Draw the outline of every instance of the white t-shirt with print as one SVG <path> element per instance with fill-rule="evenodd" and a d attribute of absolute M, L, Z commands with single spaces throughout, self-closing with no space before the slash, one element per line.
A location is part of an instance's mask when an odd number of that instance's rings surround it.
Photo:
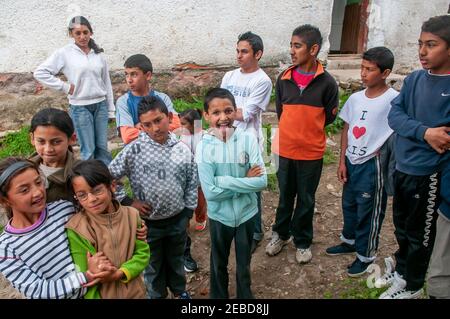
<path fill-rule="evenodd" d="M 260 67 L 257 71 L 250 73 L 242 73 L 240 69 L 233 70 L 226 73 L 222 80 L 221 87 L 230 91 L 234 97 L 238 108 L 242 108 L 244 121 L 235 121 L 233 125 L 246 131 L 254 130 L 257 134 L 256 136 L 261 147 L 263 144 L 263 139 L 261 115 L 263 111 L 265 111 L 269 103 L 272 89 L 272 84 L 271 80 L 265 72 Z"/>
<path fill-rule="evenodd" d="M 389 127 L 387 117 L 391 107 L 391 101 L 400 93 L 390 87 L 385 93 L 375 98 L 367 98 L 365 89 L 350 96 L 340 112 L 339 117 L 349 125 L 348 136 L 348 146 L 346 152 L 346 156 L 352 164 L 361 164 L 374 157 L 385 142 L 394 131 Z"/>

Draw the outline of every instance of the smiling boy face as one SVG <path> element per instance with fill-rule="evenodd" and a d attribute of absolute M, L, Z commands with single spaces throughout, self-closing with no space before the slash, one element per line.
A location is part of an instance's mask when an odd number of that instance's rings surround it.
<path fill-rule="evenodd" d="M 228 98 L 220 98 L 216 97 L 209 102 L 208 110 L 204 114 L 206 119 L 210 125 L 210 127 L 217 130 L 225 137 L 227 129 L 232 128 L 233 123 L 236 117 L 236 109 Z"/>

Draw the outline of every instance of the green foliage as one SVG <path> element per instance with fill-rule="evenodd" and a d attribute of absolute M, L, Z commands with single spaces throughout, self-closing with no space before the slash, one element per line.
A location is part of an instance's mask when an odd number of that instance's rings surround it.
<path fill-rule="evenodd" d="M 323 299 L 333 299 L 333 295 L 332 292 L 328 291 L 325 291 L 323 295 Z"/>
<path fill-rule="evenodd" d="M 270 191 L 274 192 L 278 190 L 278 182 L 276 174 L 275 173 L 273 174 L 268 174 L 267 177 L 267 189 Z"/>
<path fill-rule="evenodd" d="M 368 288 L 365 278 L 355 281 L 354 279 L 348 278 L 343 282 L 350 287 L 341 293 L 340 297 L 344 299 L 378 299 L 379 297 L 386 289 Z"/>
<path fill-rule="evenodd" d="M 331 124 L 326 127 L 325 130 L 328 136 L 339 133 L 342 129 L 344 125 L 344 122 L 338 116 L 335 121 Z M 344 94 L 340 96 L 339 101 L 339 106 L 338 110 L 340 111 L 345 103 L 348 99 L 350 95 L 348 94 Z"/>
<path fill-rule="evenodd" d="M 196 97 L 192 97 L 192 101 L 187 101 L 183 99 L 177 99 L 173 100 L 174 107 L 177 112 L 181 112 L 188 109 L 198 109 L 203 110 L 203 98 Z"/>
<path fill-rule="evenodd" d="M 4 228 L 4 226 L 2 225 L 0 225 L 0 233 L 2 233 Z"/>
<path fill-rule="evenodd" d="M 272 88 L 271 96 L 270 97 L 270 101 L 271 103 L 275 102 L 276 97 L 275 88 Z"/>
<path fill-rule="evenodd" d="M 30 141 L 29 130 L 30 126 L 24 126 L 18 132 L 8 133 L 0 142 L 0 159 L 11 156 L 20 156 L 27 157 L 31 155 L 35 150 Z"/>
<path fill-rule="evenodd" d="M 324 165 L 327 165 L 332 164 L 337 162 L 337 158 L 333 151 L 329 148 L 327 147 L 325 151 L 323 159 L 324 159 Z"/>
<path fill-rule="evenodd" d="M 113 149 L 111 152 L 112 157 L 113 159 L 121 152 L 122 148 L 116 148 L 118 149 Z"/>
<path fill-rule="evenodd" d="M 126 195 L 131 198 L 134 198 L 134 195 L 132 190 L 131 187 L 129 179 L 125 177 L 124 179 L 123 177 L 123 184 L 125 191 Z"/>
<path fill-rule="evenodd" d="M 122 182 L 127 196 L 131 198 L 133 198 L 134 197 L 129 180 L 127 177 L 125 177 L 121 179 L 121 183 Z M 112 149 L 111 154 L 113 159 L 121 152 L 123 148 Z"/>
<path fill-rule="evenodd" d="M 175 99 L 173 102 L 175 110 L 179 113 L 185 110 L 190 109 L 199 109 L 203 111 L 203 97 L 199 98 L 194 96 L 193 98 L 192 96 L 192 101 L 187 101 L 183 99 Z M 202 126 L 204 130 L 208 129 L 210 125 L 206 122 L 204 118 L 202 120 Z"/>
<path fill-rule="evenodd" d="M 114 128 L 116 128 L 116 120 L 114 119 L 110 119 L 108 122 L 108 127 L 109 129 Z"/>

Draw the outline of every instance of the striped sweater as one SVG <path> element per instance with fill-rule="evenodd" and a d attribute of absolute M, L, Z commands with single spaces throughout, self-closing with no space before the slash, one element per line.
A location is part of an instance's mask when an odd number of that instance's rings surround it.
<path fill-rule="evenodd" d="M 76 271 L 69 249 L 67 236 L 64 225 L 75 212 L 72 203 L 62 200 L 47 204 L 42 221 L 37 227 L 32 227 L 26 231 L 18 233 L 8 231 L 9 223 L 0 237 L 0 271 L 13 285 L 17 289 L 30 299 L 67 298 L 81 298 L 87 290 L 81 286 L 87 282 L 84 274 Z"/>

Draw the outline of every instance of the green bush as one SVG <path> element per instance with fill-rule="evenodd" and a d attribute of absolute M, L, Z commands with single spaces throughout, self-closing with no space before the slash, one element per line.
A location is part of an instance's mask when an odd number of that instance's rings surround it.
<path fill-rule="evenodd" d="M 30 126 L 24 126 L 18 132 L 8 133 L 0 142 L 0 159 L 2 159 L 11 156 L 20 156 L 27 157 L 31 155 L 35 150 L 33 146 L 30 141 L 29 130 Z"/>
<path fill-rule="evenodd" d="M 192 97 L 192 101 L 187 101 L 183 99 L 177 99 L 173 100 L 173 104 L 175 109 L 177 112 L 181 112 L 188 109 L 194 109 L 194 108 L 198 109 L 203 110 L 203 97 L 201 98 L 196 97 Z"/>
<path fill-rule="evenodd" d="M 327 126 L 326 126 L 325 130 L 328 136 L 333 135 L 339 133 L 342 129 L 344 125 L 344 122 L 338 116 L 335 121 L 331 124 Z M 350 95 L 348 94 L 344 94 L 340 96 L 339 101 L 339 106 L 338 110 L 340 111 L 345 103 L 348 99 Z"/>
<path fill-rule="evenodd" d="M 200 97 L 192 97 L 192 101 L 187 101 L 183 99 L 175 99 L 173 102 L 175 110 L 179 113 L 185 110 L 190 109 L 199 109 L 203 111 L 203 97 L 199 98 Z M 203 118 L 202 121 L 202 126 L 204 130 L 208 129 L 209 128 L 209 124 Z"/>

